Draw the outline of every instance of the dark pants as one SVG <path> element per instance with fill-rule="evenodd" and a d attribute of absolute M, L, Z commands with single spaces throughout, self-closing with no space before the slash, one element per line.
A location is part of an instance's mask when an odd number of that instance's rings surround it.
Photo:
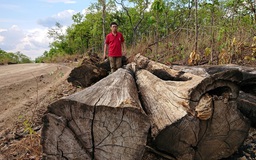
<path fill-rule="evenodd" d="M 111 72 L 111 73 L 115 72 L 118 68 L 121 68 L 122 64 L 122 57 L 109 57 Z"/>

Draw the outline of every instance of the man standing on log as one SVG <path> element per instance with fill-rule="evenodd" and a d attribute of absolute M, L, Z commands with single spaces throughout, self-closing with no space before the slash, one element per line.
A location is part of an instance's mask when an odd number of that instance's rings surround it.
<path fill-rule="evenodd" d="M 125 53 L 126 47 L 124 41 L 124 39 L 122 33 L 117 31 L 118 30 L 118 26 L 116 22 L 112 22 L 110 25 L 111 33 L 109 33 L 106 37 L 104 49 L 104 53 L 103 58 L 104 60 L 106 57 L 106 52 L 108 47 L 108 55 L 110 63 L 111 73 L 112 73 L 122 66 L 122 56 L 124 56 L 127 54 Z M 122 51 L 123 48 L 123 53 Z"/>

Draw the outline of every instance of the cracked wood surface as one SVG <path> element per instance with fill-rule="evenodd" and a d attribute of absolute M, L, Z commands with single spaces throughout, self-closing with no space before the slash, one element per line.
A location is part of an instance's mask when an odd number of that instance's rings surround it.
<path fill-rule="evenodd" d="M 49 106 L 48 112 L 44 117 L 44 125 L 42 131 L 42 140 L 44 156 L 47 159 L 58 159 L 58 157 L 65 157 L 69 159 L 102 159 L 111 160 L 116 159 L 129 160 L 140 159 L 143 155 L 145 148 L 149 126 L 149 122 L 148 118 L 142 109 L 139 98 L 138 97 L 137 88 L 133 77 L 128 70 L 120 69 L 119 70 L 98 82 L 92 86 L 85 89 L 70 96 L 63 98 Z"/>
<path fill-rule="evenodd" d="M 42 141 L 45 159 L 129 159 L 141 159 L 144 152 L 146 143 L 157 153 L 175 159 L 220 159 L 230 156 L 242 143 L 247 136 L 249 128 L 249 121 L 237 110 L 237 100 L 239 107 L 247 105 L 250 108 L 244 112 L 250 112 L 250 116 L 255 114 L 250 107 L 254 106 L 256 81 L 255 74 L 255 70 L 250 68 L 224 67 L 213 66 L 204 68 L 196 67 L 186 67 L 168 66 L 152 61 L 147 58 L 140 55 L 135 55 L 135 63 L 131 63 L 126 66 L 127 69 L 121 69 L 103 79 L 92 86 L 82 91 L 60 100 L 49 106 L 48 113 L 43 117 L 44 125 L 42 131 Z M 152 133 L 149 142 L 147 143 L 147 133 Z M 149 121 L 151 125 L 151 130 L 149 131 Z M 138 92 L 140 95 L 140 100 L 138 97 Z M 145 153 L 143 158 L 147 157 Z M 252 102 L 250 98 L 254 98 Z"/>
<path fill-rule="evenodd" d="M 234 83 L 239 86 L 239 90 L 240 90 L 237 101 L 238 103 L 238 108 L 246 117 L 250 119 L 252 126 L 256 126 L 256 68 L 243 66 L 233 65 L 235 64 L 228 64 L 230 65 L 214 66 L 210 65 L 210 66 L 180 66 L 172 66 L 172 68 L 179 71 L 180 72 L 187 72 L 195 74 L 202 77 L 209 77 L 215 74 L 220 74 L 227 71 L 232 72 L 240 72 L 239 79 L 236 80 L 238 81 L 234 81 Z"/>
<path fill-rule="evenodd" d="M 238 99 L 238 107 L 243 114 L 247 116 L 246 117 L 250 119 L 252 127 L 256 127 L 256 96 L 249 93 L 246 93 L 242 91 L 240 91 Z"/>
<path fill-rule="evenodd" d="M 200 131 L 198 135 L 197 144 L 195 148 L 196 152 L 195 159 L 219 159 L 228 157 L 234 153 L 243 142 L 248 135 L 249 127 L 249 123 L 247 119 L 237 110 L 237 106 L 236 101 L 231 100 L 227 102 L 223 100 L 220 96 L 219 98 L 214 100 L 214 110 L 212 118 L 206 121 L 200 121 L 199 125 L 200 127 Z"/>
<path fill-rule="evenodd" d="M 145 57 L 137 55 L 135 61 L 137 65 L 136 74 L 137 83 L 141 96 L 142 102 L 151 122 L 151 132 L 157 149 L 169 153 L 179 159 L 219 159 L 230 156 L 242 143 L 247 136 L 249 128 L 249 122 L 237 109 L 238 86 L 235 84 L 241 80 L 241 72 L 234 70 L 217 73 L 211 76 L 203 77 L 192 74 L 174 70 L 167 66 L 149 60 Z M 209 94 L 212 100 L 211 104 L 208 100 L 200 101 Z M 206 112 L 200 112 L 200 117 L 196 111 L 199 107 L 201 111 L 208 111 Z M 213 107 L 211 114 L 208 107 Z M 199 102 L 206 103 L 201 105 Z M 202 115 L 206 113 L 208 115 Z"/>

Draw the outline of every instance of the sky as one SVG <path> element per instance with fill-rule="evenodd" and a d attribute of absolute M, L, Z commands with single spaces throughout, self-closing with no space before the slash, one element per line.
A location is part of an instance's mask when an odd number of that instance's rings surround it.
<path fill-rule="evenodd" d="M 55 26 L 56 22 L 58 22 L 65 27 L 69 26 L 73 23 L 72 19 L 72 15 L 79 12 L 84 13 L 86 9 L 93 3 L 97 0 L 0 0 L 0 49 L 1 49 L 7 52 L 14 52 L 12 53 L 20 52 L 31 58 L 33 60 L 37 57 L 43 55 L 44 51 L 49 51 L 49 44 L 52 40 L 47 37 L 47 33 L 49 29 Z"/>

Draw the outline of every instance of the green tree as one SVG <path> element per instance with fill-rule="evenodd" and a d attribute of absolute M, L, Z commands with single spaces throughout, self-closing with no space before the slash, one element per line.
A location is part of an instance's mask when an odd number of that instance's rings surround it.
<path fill-rule="evenodd" d="M 111 21 L 115 21 L 120 24 L 119 28 L 125 38 L 127 46 L 134 48 L 144 42 L 144 47 L 137 47 L 141 50 L 147 48 L 158 53 L 167 53 L 159 55 L 163 57 L 167 55 L 172 56 L 172 60 L 185 59 L 192 50 L 201 53 L 205 52 L 206 58 L 210 58 L 211 63 L 217 59 L 220 52 L 224 49 L 229 53 L 235 54 L 236 51 L 231 49 L 231 42 L 235 37 L 240 44 L 249 43 L 255 33 L 256 28 L 255 21 L 255 0 L 199 0 L 156 0 L 152 1 L 144 0 L 98 0 L 89 7 L 86 15 L 79 13 L 72 16 L 74 23 L 64 31 L 62 26 L 57 22 L 55 27 L 49 30 L 49 35 L 53 40 L 47 55 L 42 55 L 50 59 L 57 55 L 70 54 L 83 54 L 90 50 L 95 53 L 101 53 L 106 33 L 109 29 L 109 25 Z M 229 62 L 232 62 L 232 54 Z M 151 3 L 151 10 L 149 7 Z"/>
<path fill-rule="evenodd" d="M 105 27 L 106 23 L 106 0 L 98 0 L 102 7 L 102 37 L 103 35 L 102 39 L 104 40 L 105 39 L 106 33 L 106 25 Z M 104 41 L 103 40 L 102 48 L 102 52 L 104 49 Z"/>
<path fill-rule="evenodd" d="M 128 32 L 122 32 L 126 35 L 126 40 L 134 46 L 136 44 L 137 40 L 137 35 L 140 35 L 139 31 L 138 31 L 142 24 L 143 20 L 145 20 L 145 13 L 149 6 L 149 1 L 147 0 L 129 0 L 129 4 L 130 5 L 126 6 L 127 2 L 124 0 L 119 0 L 121 1 L 115 0 L 116 4 L 120 5 L 122 7 L 123 11 L 120 13 L 123 18 L 122 24 L 125 31 L 126 30 Z M 132 6 L 134 7 L 129 7 Z M 123 14 L 124 13 L 126 14 Z"/>
<path fill-rule="evenodd" d="M 15 53 L 9 52 L 9 53 L 1 49 L 0 50 L 0 64 L 11 64 L 26 63 L 30 63 L 32 62 L 29 57 L 28 57 L 20 52 L 19 51 Z"/>
<path fill-rule="evenodd" d="M 156 54 L 158 54 L 158 46 L 159 42 L 158 44 L 159 38 L 159 33 L 160 19 L 161 21 L 160 17 L 162 17 L 162 14 L 165 9 L 165 5 L 163 0 L 154 0 L 154 1 L 151 8 L 152 8 L 152 10 L 156 17 L 156 34 L 155 38 L 156 44 Z"/>
<path fill-rule="evenodd" d="M 18 59 L 18 63 L 31 63 L 32 62 L 29 57 L 23 54 L 19 51 L 17 53 L 16 51 L 17 59 Z"/>

